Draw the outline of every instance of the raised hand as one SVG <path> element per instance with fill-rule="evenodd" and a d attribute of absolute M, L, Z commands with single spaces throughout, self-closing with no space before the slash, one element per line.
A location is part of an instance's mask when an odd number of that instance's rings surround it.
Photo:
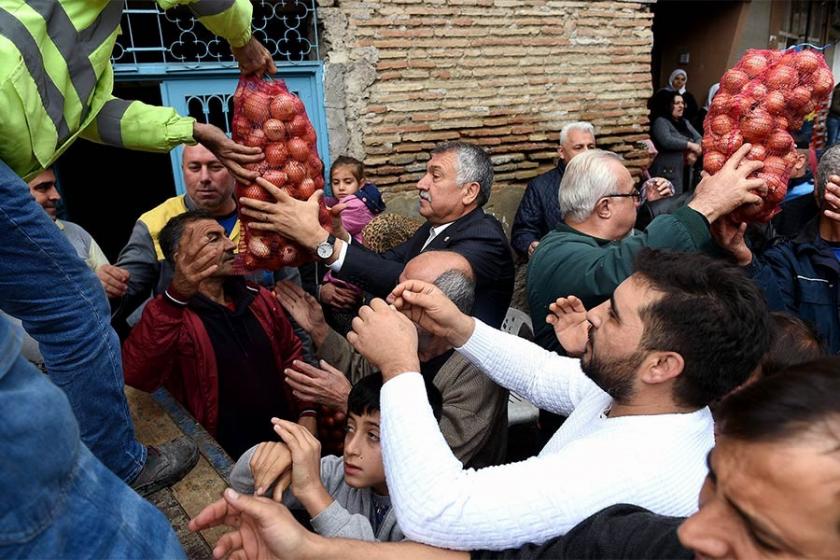
<path fill-rule="evenodd" d="M 452 346 L 460 347 L 469 339 L 474 329 L 474 320 L 461 312 L 449 298 L 438 288 L 432 284 L 418 280 L 409 280 L 396 286 L 387 299 L 398 309 L 414 322 L 431 334 L 445 338 Z"/>
<path fill-rule="evenodd" d="M 745 232 L 747 227 L 747 223 L 736 223 L 727 217 L 718 220 L 711 225 L 711 232 L 713 237 L 721 248 L 732 254 L 736 261 L 741 266 L 745 266 L 751 263 L 753 256 L 745 241 Z"/>
<path fill-rule="evenodd" d="M 333 499 L 326 490 L 320 478 L 320 466 L 321 450 L 320 443 L 314 435 L 301 426 L 294 423 L 278 419 L 273 419 L 274 429 L 287 445 L 292 455 L 292 476 L 291 489 L 294 495 L 304 506 L 311 517 L 315 517 L 332 503 Z"/>
<path fill-rule="evenodd" d="M 219 539 L 213 551 L 213 557 L 218 559 L 228 557 L 251 560 L 272 560 L 295 559 L 317 556 L 315 549 L 320 538 L 304 529 L 284 506 L 266 498 L 241 495 L 229 488 L 225 490 L 223 498 L 209 505 L 189 522 L 190 531 L 198 531 L 221 525 L 225 525 L 233 529 Z"/>
<path fill-rule="evenodd" d="M 179 241 L 177 249 L 174 254 L 175 265 L 172 283 L 173 288 L 182 296 L 190 297 L 197 292 L 200 284 L 203 280 L 210 277 L 218 270 L 221 257 L 224 250 L 223 246 L 213 241 L 207 234 L 216 235 L 216 233 L 209 231 L 215 223 L 194 222 L 186 225 Z"/>
<path fill-rule="evenodd" d="M 418 337 L 417 330 L 411 320 L 381 299 L 375 298 L 370 305 L 361 307 L 358 315 L 352 322 L 352 331 L 346 336 L 354 348 L 381 371 L 384 380 L 386 381 L 402 373 L 421 371 L 418 356 Z"/>
<path fill-rule="evenodd" d="M 586 310 L 580 299 L 574 296 L 570 296 L 566 298 L 559 298 L 549 305 L 549 313 L 546 317 L 546 322 L 552 325 L 556 338 L 569 356 L 578 357 L 583 355 L 587 341 L 590 325 L 586 317 Z"/>
<path fill-rule="evenodd" d="M 260 162 L 264 159 L 264 155 L 259 147 L 250 147 L 239 144 L 230 139 L 222 130 L 213 125 L 195 122 L 193 128 L 193 136 L 195 140 L 203 145 L 215 155 L 218 159 L 240 183 L 247 184 L 255 180 L 260 175 L 255 171 L 251 171 L 243 166 L 247 164 Z"/>
<path fill-rule="evenodd" d="M 276 501 L 281 501 L 283 493 L 288 487 L 291 482 L 291 472 L 292 454 L 284 442 L 263 442 L 258 445 L 255 452 L 252 456 L 249 465 L 254 479 L 255 495 L 264 495 L 273 484 L 274 486 L 272 497 Z"/>
<path fill-rule="evenodd" d="M 329 330 L 321 306 L 318 301 L 299 286 L 289 281 L 282 281 L 275 284 L 274 292 L 280 304 L 286 311 L 312 338 L 316 346 L 320 346 L 324 342 Z"/>
<path fill-rule="evenodd" d="M 329 408 L 346 412 L 348 395 L 352 386 L 350 382 L 343 373 L 323 360 L 320 361 L 321 368 L 314 367 L 302 361 L 295 360 L 292 368 L 285 370 L 286 383 L 293 389 L 293 395 L 306 402 L 314 402 Z"/>
<path fill-rule="evenodd" d="M 240 71 L 242 75 L 256 74 L 260 76 L 267 74 L 272 75 L 277 73 L 276 66 L 268 50 L 252 35 L 248 42 L 241 47 L 231 47 L 231 50 L 239 65 Z"/>
<path fill-rule="evenodd" d="M 744 144 L 739 150 L 735 152 L 718 172 L 713 175 L 706 175 L 697 186 L 694 199 L 687 205 L 705 216 L 710 223 L 727 214 L 744 204 L 761 204 L 764 200 L 758 195 L 767 193 L 767 186 L 764 179 L 748 177 L 763 167 L 763 162 L 744 159 L 751 149 L 751 144 Z"/>
<path fill-rule="evenodd" d="M 314 252 L 318 244 L 326 239 L 328 234 L 321 226 L 319 220 L 319 203 L 324 194 L 322 190 L 315 191 L 306 201 L 296 199 L 286 192 L 259 176 L 255 182 L 265 189 L 276 201 L 269 202 L 246 198 L 240 198 L 240 208 L 241 214 L 251 219 L 250 229 L 274 232 L 299 243 L 304 247 Z"/>

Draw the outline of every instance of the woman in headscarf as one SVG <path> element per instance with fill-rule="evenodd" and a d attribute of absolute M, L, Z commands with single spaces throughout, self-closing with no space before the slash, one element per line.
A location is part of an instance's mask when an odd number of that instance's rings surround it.
<path fill-rule="evenodd" d="M 678 91 L 672 91 L 659 97 L 653 109 L 653 117 L 651 129 L 651 136 L 658 153 L 649 171 L 651 176 L 667 178 L 674 185 L 674 194 L 678 196 L 690 187 L 690 170 L 701 154 L 701 136 L 685 117 L 685 102 L 683 97 Z"/>
<path fill-rule="evenodd" d="M 656 92 L 652 97 L 648 108 L 651 112 L 650 119 L 652 124 L 654 117 L 653 113 L 656 107 L 660 106 L 665 98 L 670 98 L 670 93 L 677 92 L 682 96 L 685 106 L 684 117 L 696 128 L 702 128 L 702 119 L 698 123 L 699 113 L 699 107 L 696 100 L 692 94 L 686 90 L 687 78 L 687 73 L 681 69 L 675 69 L 670 75 L 668 81 L 668 85 Z"/>

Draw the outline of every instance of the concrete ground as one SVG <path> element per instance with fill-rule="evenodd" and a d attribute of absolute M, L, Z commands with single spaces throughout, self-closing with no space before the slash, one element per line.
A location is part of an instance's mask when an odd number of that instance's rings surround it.
<path fill-rule="evenodd" d="M 152 445 L 164 443 L 182 435 L 187 435 L 195 441 L 199 448 L 201 455 L 197 464 L 187 476 L 172 487 L 161 490 L 146 498 L 162 511 L 171 522 L 183 546 L 188 558 L 198 560 L 211 559 L 213 546 L 225 531 L 221 528 L 210 529 L 199 534 L 190 532 L 187 526 L 190 519 L 197 514 L 208 504 L 218 499 L 227 486 L 226 479 L 233 465 L 230 459 L 206 431 L 167 393 L 161 390 L 152 395 L 126 386 L 126 393 L 134 422 L 137 436 L 142 443 Z"/>

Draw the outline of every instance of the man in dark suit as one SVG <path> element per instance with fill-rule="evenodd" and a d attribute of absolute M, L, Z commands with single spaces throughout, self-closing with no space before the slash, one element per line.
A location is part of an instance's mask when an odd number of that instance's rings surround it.
<path fill-rule="evenodd" d="M 480 208 L 489 200 L 493 179 L 492 163 L 487 153 L 477 146 L 461 142 L 452 142 L 437 146 L 431 153 L 425 174 L 417 184 L 419 195 L 419 212 L 427 221 L 410 239 L 390 251 L 378 254 L 350 241 L 350 236 L 340 231 L 338 240 L 320 226 L 317 217 L 318 193 L 307 201 L 297 201 L 262 178 L 257 181 L 275 196 L 276 204 L 241 198 L 241 213 L 257 221 L 250 226 L 255 230 L 275 231 L 313 250 L 333 271 L 338 278 L 352 282 L 378 297 L 385 297 L 397 283 L 406 262 L 423 251 L 444 250 L 459 253 L 468 260 L 475 274 L 476 286 L 475 316 L 495 327 L 501 326 L 512 296 L 514 271 L 511 249 L 499 222 Z"/>

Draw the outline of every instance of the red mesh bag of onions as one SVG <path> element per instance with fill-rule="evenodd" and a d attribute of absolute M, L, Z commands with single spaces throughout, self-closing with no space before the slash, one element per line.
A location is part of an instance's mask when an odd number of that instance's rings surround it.
<path fill-rule="evenodd" d="M 265 156 L 263 161 L 245 166 L 257 172 L 268 181 L 287 192 L 296 199 L 305 200 L 324 186 L 323 172 L 324 166 L 317 152 L 315 131 L 308 118 L 302 101 L 288 90 L 282 80 L 266 81 L 259 77 L 241 77 L 234 96 L 234 112 L 231 137 L 238 143 L 261 148 Z M 303 247 L 277 234 L 250 230 L 248 217 L 240 215 L 244 233 L 240 241 L 239 254 L 245 269 L 275 269 L 285 266 L 298 266 L 314 259 L 311 249 Z M 236 196 L 268 201 L 274 200 L 261 185 L 236 183 Z M 321 225 L 331 231 L 333 226 L 329 214 L 322 200 L 319 217 Z"/>
<path fill-rule="evenodd" d="M 704 123 L 703 152 L 704 170 L 711 174 L 718 172 L 729 157 L 746 141 L 753 145 L 747 159 L 764 161 L 764 167 L 756 175 L 766 180 L 768 191 L 761 206 L 740 207 L 733 214 L 733 220 L 752 222 L 766 222 L 779 212 L 778 206 L 785 196 L 789 177 L 796 158 L 795 144 L 792 134 L 800 129 L 804 119 L 833 89 L 833 76 L 820 52 L 806 48 L 792 47 L 785 51 L 747 50 L 736 66 L 725 73 L 720 82 L 720 88 L 712 101 Z"/>

